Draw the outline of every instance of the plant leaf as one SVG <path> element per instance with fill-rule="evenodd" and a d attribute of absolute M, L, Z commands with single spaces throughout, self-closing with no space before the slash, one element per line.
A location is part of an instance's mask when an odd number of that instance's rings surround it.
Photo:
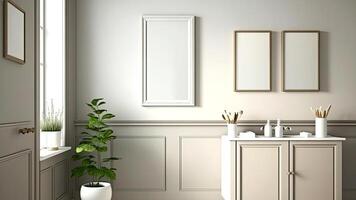
<path fill-rule="evenodd" d="M 100 106 L 107 103 L 103 101 L 100 102 L 100 104 L 99 102 L 97 106 Z"/>
<path fill-rule="evenodd" d="M 89 106 L 92 110 L 96 110 L 95 106 L 91 104 L 88 103 L 85 105 Z"/>
<path fill-rule="evenodd" d="M 107 146 L 97 146 L 96 149 L 97 151 L 102 152 L 107 152 L 107 148 L 108 150 Z"/>
<path fill-rule="evenodd" d="M 93 99 L 91 102 L 92 105 L 97 106 L 99 101 L 103 100 L 103 98 L 95 98 L 97 99 Z"/>
<path fill-rule="evenodd" d="M 79 177 L 83 176 L 87 168 L 83 166 L 79 166 L 81 167 L 77 167 L 73 169 L 72 170 L 71 177 Z"/>
<path fill-rule="evenodd" d="M 91 118 L 99 119 L 98 118 L 98 117 L 92 113 L 90 113 L 87 115 Z"/>
<path fill-rule="evenodd" d="M 95 113 L 99 115 L 102 114 L 102 113 L 108 111 L 105 109 L 97 109 L 99 110 L 94 110 Z"/>
<path fill-rule="evenodd" d="M 82 155 L 76 154 L 72 156 L 72 159 L 75 161 L 80 160 L 89 156 L 85 155 Z"/>
<path fill-rule="evenodd" d="M 102 119 L 110 119 L 115 117 L 116 116 L 110 113 L 108 113 L 104 115 L 103 114 Z"/>
<path fill-rule="evenodd" d="M 94 146 L 91 144 L 84 143 L 84 144 L 77 145 L 79 146 L 76 148 L 76 153 L 87 152 L 92 152 L 96 150 L 95 146 Z"/>

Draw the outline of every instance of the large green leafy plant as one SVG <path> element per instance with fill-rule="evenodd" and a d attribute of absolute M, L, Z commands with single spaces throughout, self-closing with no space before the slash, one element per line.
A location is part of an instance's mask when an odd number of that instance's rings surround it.
<path fill-rule="evenodd" d="M 115 168 L 111 168 L 107 167 L 104 163 L 108 163 L 114 160 L 119 160 L 115 157 L 107 157 L 103 158 L 104 153 L 108 151 L 108 144 L 117 137 L 113 135 L 113 130 L 106 124 L 106 120 L 111 119 L 116 116 L 101 107 L 105 104 L 102 98 L 92 99 L 92 101 L 86 105 L 88 105 L 92 111 L 88 115 L 89 119 L 88 123 L 86 127 L 87 131 L 82 132 L 83 137 L 80 142 L 76 149 L 76 154 L 72 158 L 76 161 L 80 161 L 80 165 L 72 170 L 72 177 L 81 177 L 87 175 L 91 177 L 91 181 L 85 186 L 94 187 L 101 187 L 100 182 L 102 179 L 108 180 L 112 180 L 116 179 Z"/>

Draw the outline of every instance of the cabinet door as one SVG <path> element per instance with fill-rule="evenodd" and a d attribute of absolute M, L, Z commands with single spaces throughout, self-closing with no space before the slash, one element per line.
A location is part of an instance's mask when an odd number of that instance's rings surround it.
<path fill-rule="evenodd" d="M 40 200 L 52 200 L 53 198 L 53 172 L 52 167 L 50 167 L 46 169 L 41 171 L 40 174 Z"/>
<path fill-rule="evenodd" d="M 288 142 L 280 141 L 247 141 L 245 142 L 237 142 L 236 157 L 237 155 L 236 180 L 237 200 L 257 200 L 261 199 L 266 200 L 284 200 L 288 198 Z"/>
<path fill-rule="evenodd" d="M 290 200 L 341 200 L 341 142 L 318 142 L 296 141 L 290 142 L 290 171 L 292 172 L 290 175 Z"/>

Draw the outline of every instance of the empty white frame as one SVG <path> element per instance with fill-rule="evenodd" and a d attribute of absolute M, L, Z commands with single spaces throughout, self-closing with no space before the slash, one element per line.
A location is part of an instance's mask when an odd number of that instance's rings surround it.
<path fill-rule="evenodd" d="M 4 51 L 3 53 L 5 58 L 18 63 L 23 64 L 25 63 L 25 11 L 18 6 L 13 2 L 9 0 L 5 0 L 4 3 Z"/>
<path fill-rule="evenodd" d="M 310 91 L 320 91 L 320 78 L 319 74 L 320 68 L 320 31 L 283 31 L 282 34 L 282 79 L 283 91 L 293 91 L 297 92 Z"/>
<path fill-rule="evenodd" d="M 234 31 L 234 61 L 235 91 L 239 92 L 260 91 L 271 91 L 271 31 Z"/>
<path fill-rule="evenodd" d="M 195 16 L 190 16 L 154 15 L 147 15 L 143 17 L 143 106 L 195 106 Z"/>

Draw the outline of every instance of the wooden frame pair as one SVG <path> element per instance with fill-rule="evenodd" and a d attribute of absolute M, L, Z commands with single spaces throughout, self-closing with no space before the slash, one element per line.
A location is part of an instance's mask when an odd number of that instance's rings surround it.
<path fill-rule="evenodd" d="M 320 91 L 320 31 L 306 30 L 289 30 L 282 32 L 282 71 L 281 76 L 282 88 L 284 92 L 299 92 Z M 261 92 L 272 91 L 272 31 L 239 30 L 234 32 L 234 90 L 237 92 Z M 258 86 L 255 88 L 246 88 L 247 85 Z M 293 81 L 287 83 L 287 78 Z M 257 54 L 256 58 L 254 54 Z M 259 41 L 256 46 L 257 41 Z"/>

